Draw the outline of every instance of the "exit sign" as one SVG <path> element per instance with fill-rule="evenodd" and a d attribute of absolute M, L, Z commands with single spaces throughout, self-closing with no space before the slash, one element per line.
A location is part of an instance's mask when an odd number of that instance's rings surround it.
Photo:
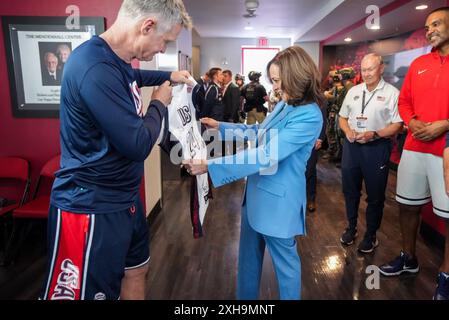
<path fill-rule="evenodd" d="M 258 43 L 259 47 L 267 47 L 268 45 L 268 39 L 264 37 L 260 37 L 259 39 L 258 37 Z"/>

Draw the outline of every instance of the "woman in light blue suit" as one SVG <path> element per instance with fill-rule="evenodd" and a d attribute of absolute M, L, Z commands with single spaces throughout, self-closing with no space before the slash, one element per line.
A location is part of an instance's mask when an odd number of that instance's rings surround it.
<path fill-rule="evenodd" d="M 312 59 L 301 47 L 293 46 L 279 52 L 267 67 L 274 90 L 280 91 L 283 99 L 261 125 L 234 124 L 219 122 L 209 118 L 200 119 L 207 127 L 220 130 L 221 137 L 256 141 L 256 148 L 248 149 L 231 156 L 198 162 L 191 160 L 184 163 L 189 173 L 193 175 L 209 172 L 214 186 L 218 187 L 248 176 L 243 198 L 239 256 L 237 294 L 238 299 L 258 299 L 264 251 L 267 245 L 273 262 L 279 287 L 280 299 L 301 299 L 301 266 L 296 243 L 295 236 L 305 234 L 306 193 L 305 169 L 309 157 L 322 128 L 322 117 L 319 107 L 323 100 L 320 91 L 320 75 Z"/>

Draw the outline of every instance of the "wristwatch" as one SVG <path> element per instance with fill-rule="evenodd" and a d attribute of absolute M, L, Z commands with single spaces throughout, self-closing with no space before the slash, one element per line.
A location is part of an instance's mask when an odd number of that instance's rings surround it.
<path fill-rule="evenodd" d="M 373 140 L 376 140 L 380 138 L 380 137 L 377 132 L 378 131 L 374 131 Z"/>

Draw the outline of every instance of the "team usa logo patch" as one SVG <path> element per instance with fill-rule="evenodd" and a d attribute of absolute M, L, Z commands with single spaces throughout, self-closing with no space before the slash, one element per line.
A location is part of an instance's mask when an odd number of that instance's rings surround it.
<path fill-rule="evenodd" d="M 138 86 L 136 81 L 134 81 L 130 86 L 131 93 L 133 98 L 137 114 L 140 116 L 138 117 L 143 117 L 143 104 L 141 96 L 141 91 L 139 87 Z"/>
<path fill-rule="evenodd" d="M 95 294 L 94 299 L 95 300 L 106 300 L 106 296 L 103 292 L 99 292 Z"/>
<path fill-rule="evenodd" d="M 183 106 L 177 110 L 179 116 L 182 122 L 183 126 L 185 126 L 192 121 L 192 117 L 190 113 L 190 108 L 187 106 Z"/>
<path fill-rule="evenodd" d="M 65 259 L 61 264 L 61 271 L 58 277 L 54 292 L 51 298 L 53 300 L 75 300 L 75 290 L 80 289 L 79 268 L 69 259 Z"/>

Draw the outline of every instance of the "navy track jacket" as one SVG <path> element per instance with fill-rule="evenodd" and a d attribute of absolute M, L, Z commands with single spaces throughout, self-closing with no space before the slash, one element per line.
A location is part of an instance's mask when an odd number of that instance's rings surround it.
<path fill-rule="evenodd" d="M 163 118 L 168 114 L 163 104 L 156 100 L 151 102 L 147 113 L 143 117 L 142 102 L 139 88 L 143 86 L 157 86 L 170 79 L 170 72 L 135 70 L 117 56 L 102 38 L 95 36 L 87 41 L 73 51 L 65 66 L 61 92 L 60 123 L 61 169 L 57 172 L 51 195 L 51 204 L 61 209 L 76 213 L 112 213 L 130 208 L 136 200 L 143 172 L 143 163 L 149 154 L 159 135 Z"/>

